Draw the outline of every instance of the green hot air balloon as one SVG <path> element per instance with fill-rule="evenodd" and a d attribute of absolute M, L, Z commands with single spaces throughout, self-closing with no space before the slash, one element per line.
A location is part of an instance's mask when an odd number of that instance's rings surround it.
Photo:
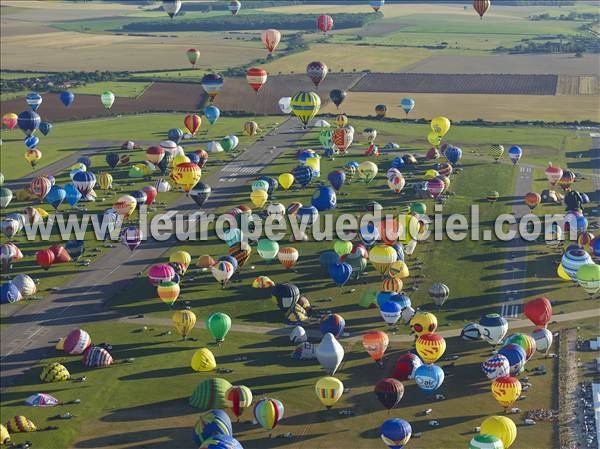
<path fill-rule="evenodd" d="M 421 202 L 418 202 L 410 204 L 410 212 L 413 214 L 421 215 L 425 215 L 427 210 L 427 208 L 425 204 Z"/>
<path fill-rule="evenodd" d="M 279 251 L 279 244 L 275 241 L 267 239 L 259 239 L 257 246 L 257 251 L 262 259 L 268 262 L 272 261 L 277 255 Z"/>
<path fill-rule="evenodd" d="M 579 285 L 592 297 L 600 290 L 600 265 L 592 263 L 586 264 L 579 267 L 576 273 L 576 279 Z"/>
<path fill-rule="evenodd" d="M 101 97 L 101 101 L 104 106 L 106 109 L 110 109 L 112 106 L 115 100 L 115 96 L 112 92 L 108 91 L 106 91 L 102 93 Z"/>
<path fill-rule="evenodd" d="M 504 449 L 504 445 L 501 440 L 497 437 L 493 435 L 485 434 L 481 434 L 474 437 L 471 441 L 469 445 L 469 449 Z"/>
<path fill-rule="evenodd" d="M 208 317 L 206 322 L 206 326 L 209 332 L 218 344 L 219 343 L 223 342 L 225 337 L 229 331 L 231 327 L 231 318 L 227 315 L 223 313 L 218 312 L 212 314 Z"/>
<path fill-rule="evenodd" d="M 234 146 L 234 142 L 232 138 L 228 136 L 227 136 L 223 138 L 219 141 L 219 142 L 221 146 L 225 152 L 228 152 L 232 150 Z"/>
<path fill-rule="evenodd" d="M 504 153 L 504 149 L 503 145 L 498 144 L 494 144 L 490 146 L 489 151 L 490 155 L 493 157 L 496 162 L 501 158 Z"/>
<path fill-rule="evenodd" d="M 353 245 L 351 241 L 340 240 L 336 240 L 334 244 L 334 250 L 340 257 L 344 256 L 348 254 L 352 251 Z"/>
<path fill-rule="evenodd" d="M 226 392 L 232 387 L 231 383 L 224 379 L 220 378 L 210 378 L 202 381 L 198 384 L 189 399 L 189 404 L 203 411 L 214 409 L 224 409 L 228 406 L 225 397 Z"/>
<path fill-rule="evenodd" d="M 332 137 L 333 131 L 328 129 L 323 129 L 319 134 L 318 139 L 321 145 L 322 145 L 324 149 L 328 149 L 332 147 L 333 143 L 332 142 Z"/>
<path fill-rule="evenodd" d="M 12 192 L 9 188 L 1 187 L 0 190 L 0 208 L 6 208 L 10 203 L 13 197 L 13 193 Z"/>

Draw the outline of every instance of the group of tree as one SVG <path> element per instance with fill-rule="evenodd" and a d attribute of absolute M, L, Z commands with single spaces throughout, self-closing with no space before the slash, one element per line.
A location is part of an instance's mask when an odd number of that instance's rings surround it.
<path fill-rule="evenodd" d="M 90 83 L 123 79 L 129 76 L 129 72 L 98 71 L 90 72 L 77 71 L 63 72 L 53 72 L 41 76 L 37 75 L 33 76 L 24 71 L 20 72 L 13 71 L 10 73 L 22 73 L 22 77 L 15 79 L 0 79 L 0 90 L 4 93 L 8 93 L 26 91 L 35 91 L 40 93 L 74 87 Z"/>

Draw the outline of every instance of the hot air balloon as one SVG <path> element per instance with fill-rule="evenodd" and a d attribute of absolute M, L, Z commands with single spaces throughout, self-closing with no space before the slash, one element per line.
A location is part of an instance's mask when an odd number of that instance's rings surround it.
<path fill-rule="evenodd" d="M 600 265 L 593 263 L 588 263 L 590 264 L 585 264 L 579 267 L 576 272 L 576 280 L 579 285 L 592 297 L 600 290 Z"/>
<path fill-rule="evenodd" d="M 519 374 L 523 371 L 526 362 L 527 356 L 525 350 L 521 346 L 512 343 L 508 343 L 503 346 L 498 352 L 498 354 L 503 355 L 508 359 L 510 366 L 510 375 L 515 376 Z"/>
<path fill-rule="evenodd" d="M 423 364 L 416 369 L 414 377 L 417 385 L 423 391 L 428 394 L 432 393 L 442 385 L 445 377 L 444 372 L 439 366 L 432 364 Z"/>
<path fill-rule="evenodd" d="M 343 383 L 337 378 L 330 376 L 319 378 L 315 385 L 315 392 L 318 398 L 325 407 L 329 410 L 340 399 L 344 390 Z"/>
<path fill-rule="evenodd" d="M 220 378 L 208 378 L 201 381 L 196 387 L 189 399 L 190 405 L 203 411 L 204 411 L 216 408 L 226 408 L 225 393 L 232 387 L 231 383 L 224 379 Z"/>
<path fill-rule="evenodd" d="M 44 176 L 40 176 L 32 180 L 30 184 L 30 189 L 33 194 L 38 197 L 41 202 L 44 199 L 52 187 L 50 180 Z"/>
<path fill-rule="evenodd" d="M 186 51 L 186 55 L 188 60 L 193 67 L 195 68 L 196 64 L 200 57 L 200 51 L 196 48 L 191 48 Z"/>
<path fill-rule="evenodd" d="M 560 178 L 557 182 L 558 185 L 566 192 L 570 190 L 571 189 L 571 185 L 575 182 L 576 178 L 576 177 L 575 173 L 570 170 L 564 170 L 561 177 Z"/>
<path fill-rule="evenodd" d="M 265 429 L 270 431 L 276 427 L 279 421 L 283 418 L 284 412 L 284 406 L 279 400 L 271 398 L 265 398 L 257 402 L 254 408 L 254 415 L 257 422 Z"/>
<path fill-rule="evenodd" d="M 101 94 L 101 102 L 106 109 L 110 109 L 112 106 L 115 100 L 115 96 L 112 92 L 108 91 L 106 91 Z"/>
<path fill-rule="evenodd" d="M 194 327 L 196 322 L 196 315 L 190 310 L 177 310 L 172 316 L 172 320 L 176 330 L 181 336 L 184 341 L 190 333 Z"/>
<path fill-rule="evenodd" d="M 397 254 L 393 247 L 386 245 L 380 244 L 371 249 L 369 253 L 369 259 L 378 272 L 382 275 L 386 274 L 390 267 L 397 259 Z"/>
<path fill-rule="evenodd" d="M 445 136 L 451 127 L 451 123 L 449 119 L 445 117 L 436 117 L 432 119 L 430 125 L 433 132 L 441 137 Z"/>
<path fill-rule="evenodd" d="M 189 193 L 192 188 L 198 183 L 201 177 L 202 173 L 200 167 L 196 164 L 189 162 L 185 162 L 175 166 L 172 172 L 171 176 L 174 181 L 183 188 L 184 192 Z"/>
<path fill-rule="evenodd" d="M 243 412 L 243 409 L 248 408 L 252 404 L 253 396 L 251 390 L 247 387 L 243 385 L 236 386 L 234 385 L 226 392 L 225 396 L 225 400 L 227 403 L 228 408 L 230 408 L 233 414 L 237 417 L 239 423 L 239 418 Z"/>
<path fill-rule="evenodd" d="M 17 125 L 18 121 L 18 117 L 17 114 L 13 113 L 5 113 L 2 118 L 2 122 L 6 128 L 10 129 L 14 129 Z"/>
<path fill-rule="evenodd" d="M 418 337 L 422 336 L 426 334 L 430 334 L 434 333 L 437 328 L 438 323 L 435 315 L 429 312 L 418 312 L 411 318 L 410 323 L 411 332 L 413 333 Z M 399 294 L 400 297 L 405 296 L 408 300 L 408 306 L 410 306 L 410 301 L 405 294 Z M 424 360 L 426 358 L 420 357 Z"/>
<path fill-rule="evenodd" d="M 204 75 L 201 81 L 201 85 L 209 97 L 211 104 L 215 98 L 220 92 L 222 88 L 224 83 L 224 79 L 220 75 L 213 73 L 209 73 Z M 205 113 L 211 124 L 213 123 L 208 116 L 205 108 Z"/>
<path fill-rule="evenodd" d="M 391 449 L 402 449 L 407 444 L 411 437 L 412 433 L 411 425 L 405 420 L 398 418 L 393 418 L 385 421 L 380 428 L 380 436 L 384 443 Z"/>
<path fill-rule="evenodd" d="M 378 168 L 376 164 L 370 161 L 364 161 L 360 163 L 357 169 L 358 175 L 361 180 L 367 184 L 368 184 L 376 177 L 378 172 Z"/>
<path fill-rule="evenodd" d="M 189 192 L 190 197 L 194 200 L 199 207 L 202 207 L 209 198 L 212 190 L 210 186 L 202 182 L 198 182 Z"/>
<path fill-rule="evenodd" d="M 269 56 L 275 50 L 279 43 L 281 39 L 281 34 L 278 30 L 274 29 L 268 29 L 262 32 L 261 39 L 269 53 Z"/>
<path fill-rule="evenodd" d="M 24 111 L 19 114 L 17 118 L 17 124 L 19 128 L 23 131 L 26 136 L 30 136 L 38 129 L 41 122 L 41 119 L 39 115 L 33 111 Z"/>
<path fill-rule="evenodd" d="M 501 354 L 497 354 L 490 357 L 484 362 L 482 364 L 482 369 L 488 378 L 488 379 L 493 380 L 499 377 L 509 376 L 510 372 L 510 363 L 507 357 Z"/>
<path fill-rule="evenodd" d="M 584 265 L 593 263 L 591 256 L 586 252 L 578 248 L 574 248 L 566 251 L 561 260 L 561 265 L 565 274 L 573 281 L 576 282 L 576 274 L 579 268 Z"/>
<path fill-rule="evenodd" d="M 193 434 L 193 439 L 196 446 L 199 446 L 206 442 L 213 441 L 212 438 L 226 436 L 231 436 L 233 432 L 231 420 L 225 411 L 217 409 L 215 410 L 211 410 L 200 416 L 194 427 Z M 231 449 L 235 449 L 232 446 Z"/>
<path fill-rule="evenodd" d="M 211 335 L 217 343 L 223 342 L 225 338 L 231 327 L 231 319 L 228 315 L 223 313 L 218 312 L 210 315 L 209 316 L 206 321 L 206 327 Z"/>
<path fill-rule="evenodd" d="M 332 89 L 329 94 L 330 100 L 337 106 L 335 107 L 339 109 L 339 107 L 345 99 L 347 95 L 347 92 L 339 89 Z"/>
<path fill-rule="evenodd" d="M 213 105 L 209 105 L 203 111 L 205 116 L 211 125 L 212 125 L 217 121 L 220 116 L 220 109 L 217 107 Z"/>
<path fill-rule="evenodd" d="M 549 182 L 552 186 L 556 185 L 556 184 L 563 175 L 563 170 L 559 167 L 553 166 L 551 162 L 550 162 L 548 167 L 546 168 L 545 173 L 546 176 Z"/>
<path fill-rule="evenodd" d="M 134 226 L 130 226 L 123 229 L 121 233 L 120 238 L 121 243 L 129 248 L 129 250 L 133 252 L 136 248 L 140 245 L 143 238 L 142 234 L 139 228 Z"/>
<path fill-rule="evenodd" d="M 316 355 L 319 362 L 326 372 L 331 375 L 335 374 L 344 357 L 344 349 L 331 333 L 326 333 L 323 337 L 319 345 L 316 350 Z"/>
<path fill-rule="evenodd" d="M 439 307 L 441 307 L 449 297 L 450 292 L 449 288 L 445 284 L 439 283 L 434 283 L 429 287 L 428 291 L 429 295 L 435 304 Z"/>
<path fill-rule="evenodd" d="M 42 121 L 39 126 L 39 129 L 41 133 L 45 136 L 46 136 L 50 133 L 53 128 L 53 127 L 52 123 L 46 121 Z"/>
<path fill-rule="evenodd" d="M 508 155 L 514 165 L 518 163 L 522 156 L 523 151 L 522 151 L 521 147 L 514 145 L 516 146 L 511 146 L 508 151 Z"/>
<path fill-rule="evenodd" d="M 241 2 L 238 0 L 233 0 L 229 2 L 228 9 L 234 16 L 237 15 L 237 14 L 241 8 Z"/>
<path fill-rule="evenodd" d="M 400 103 L 401 106 L 407 115 L 412 111 L 415 105 L 415 103 L 414 99 L 410 98 L 403 98 Z"/>
<path fill-rule="evenodd" d="M 500 405 L 507 409 L 509 407 L 520 397 L 522 388 L 520 381 L 514 377 L 508 376 L 504 376 L 498 377 L 492 382 L 491 390 L 494 397 Z"/>
<path fill-rule="evenodd" d="M 64 340 L 63 345 L 63 349 L 65 353 L 72 355 L 78 355 L 82 354 L 91 346 L 92 342 L 91 338 L 89 333 L 82 329 L 73 329 L 67 336 Z"/>
<path fill-rule="evenodd" d="M 534 192 L 528 192 L 524 197 L 524 201 L 527 206 L 532 210 L 536 208 L 540 203 L 541 201 L 541 197 L 538 193 Z"/>
<path fill-rule="evenodd" d="M 479 322 L 479 326 L 482 338 L 492 345 L 498 344 L 504 337 L 508 329 L 508 323 L 505 318 L 497 314 L 486 314 Z"/>
<path fill-rule="evenodd" d="M 489 153 L 497 163 L 504 153 L 504 149 L 503 145 L 498 144 L 494 144 L 489 147 Z"/>
<path fill-rule="evenodd" d="M 195 135 L 200 128 L 201 126 L 201 117 L 195 114 L 190 114 L 192 115 L 187 115 L 184 119 L 184 124 L 187 130 L 193 135 Z"/>
<path fill-rule="evenodd" d="M 160 299 L 165 303 L 171 306 L 175 303 L 179 296 L 180 291 L 180 287 L 177 283 L 170 281 L 162 282 L 158 285 L 157 289 L 157 293 Z"/>
<path fill-rule="evenodd" d="M 307 74 L 311 80 L 314 84 L 317 89 L 321 82 L 326 78 L 328 71 L 328 67 L 324 63 L 317 61 L 309 63 L 306 70 Z"/>
<path fill-rule="evenodd" d="M 292 109 L 292 113 L 302 122 L 305 128 L 310 120 L 312 120 L 319 110 L 321 105 L 321 100 L 318 94 L 314 92 L 301 91 L 292 97 L 290 105 Z"/>
<path fill-rule="evenodd" d="M 281 247 L 277 255 L 279 262 L 287 269 L 291 269 L 296 263 L 299 257 L 299 254 L 296 248 L 290 247 Z"/>
<path fill-rule="evenodd" d="M 380 314 L 385 322 L 390 326 L 395 326 L 398 321 L 402 315 L 402 308 L 400 304 L 394 301 L 384 301 L 380 306 Z"/>
<path fill-rule="evenodd" d="M 480 17 L 482 20 L 484 15 L 490 7 L 491 5 L 491 0 L 473 0 L 473 7 Z"/>
<path fill-rule="evenodd" d="M 223 287 L 229 280 L 233 275 L 235 271 L 235 268 L 231 262 L 227 261 L 220 261 L 215 264 L 211 266 L 211 272 L 213 276 Z"/>
<path fill-rule="evenodd" d="M 163 9 L 168 15 L 171 19 L 178 13 L 181 8 L 182 2 L 181 0 L 162 0 L 162 7 Z"/>
<path fill-rule="evenodd" d="M 363 346 L 371 358 L 376 362 L 381 365 L 386 350 L 389 344 L 389 339 L 388 335 L 384 332 L 380 331 L 369 331 L 363 335 L 362 340 Z"/>
<path fill-rule="evenodd" d="M 193 370 L 199 372 L 210 372 L 215 370 L 217 365 L 214 355 L 208 348 L 201 348 L 195 351 L 190 362 L 190 365 Z"/>
<path fill-rule="evenodd" d="M 43 250 L 39 250 L 36 254 L 36 260 L 37 264 L 45 270 L 48 270 L 54 262 L 55 256 L 53 252 L 48 249 Z"/>
<path fill-rule="evenodd" d="M 517 435 L 517 428 L 514 422 L 509 418 L 505 416 L 490 416 L 481 423 L 480 429 L 480 433 L 493 436 L 501 440 L 502 448 L 507 449 L 514 443 Z"/>
<path fill-rule="evenodd" d="M 543 352 L 547 354 L 552 344 L 553 340 L 553 336 L 551 331 L 544 327 L 540 327 L 535 329 L 534 329 L 530 335 L 534 339 L 536 346 L 536 351 Z"/>
<path fill-rule="evenodd" d="M 5 187 L 1 187 L 0 190 L 0 208 L 4 208 L 3 209 L 7 208 L 10 203 L 11 202 L 13 197 L 13 193 L 10 189 Z"/>
<path fill-rule="evenodd" d="M 384 118 L 386 114 L 387 110 L 387 106 L 383 104 L 376 105 L 375 110 L 375 111 L 377 118 Z"/>
<path fill-rule="evenodd" d="M 376 13 L 377 12 L 384 6 L 385 2 L 385 0 L 370 0 L 369 3 L 369 4 L 373 9 Z"/>
<path fill-rule="evenodd" d="M 425 363 L 430 364 L 434 363 L 444 354 L 446 347 L 446 343 L 443 337 L 438 334 L 431 333 L 427 334 L 424 334 L 418 337 L 415 343 L 416 349 L 420 357 Z"/>
<path fill-rule="evenodd" d="M 324 33 L 326 33 L 332 29 L 333 27 L 333 19 L 331 16 L 327 15 L 320 15 L 317 19 L 317 28 Z"/>
<path fill-rule="evenodd" d="M 332 142 L 342 155 L 345 154 L 347 149 L 352 143 L 354 135 L 347 127 L 341 127 L 334 130 L 331 137 Z"/>
<path fill-rule="evenodd" d="M 543 297 L 540 297 L 529 301 L 525 304 L 523 308 L 523 312 L 532 322 L 534 324 L 539 327 L 546 327 L 551 319 L 552 315 L 552 306 L 549 300 Z"/>
<path fill-rule="evenodd" d="M 42 96 L 37 93 L 31 93 L 26 96 L 26 102 L 30 107 L 32 111 L 36 112 L 43 101 Z"/>
<path fill-rule="evenodd" d="M 268 76 L 267 71 L 261 68 L 254 67 L 248 69 L 246 73 L 246 79 L 251 88 L 258 94 L 258 92 L 264 85 L 267 81 Z"/>
<path fill-rule="evenodd" d="M 473 437 L 470 442 L 469 449 L 505 449 L 501 439 L 493 435 L 484 434 L 480 434 Z"/>

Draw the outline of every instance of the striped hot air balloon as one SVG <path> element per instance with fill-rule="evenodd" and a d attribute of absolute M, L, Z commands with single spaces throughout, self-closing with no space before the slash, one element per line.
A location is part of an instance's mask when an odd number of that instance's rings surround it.
<path fill-rule="evenodd" d="M 490 7 L 491 5 L 491 0 L 473 0 L 473 7 L 480 17 L 482 20 L 484 15 Z"/>
<path fill-rule="evenodd" d="M 270 54 L 275 50 L 279 43 L 281 39 L 281 34 L 278 30 L 274 29 L 268 29 L 262 32 L 261 39 L 269 53 Z"/>
<path fill-rule="evenodd" d="M 281 247 L 277 255 L 278 259 L 285 269 L 289 269 L 293 267 L 296 263 L 299 257 L 299 254 L 296 248 L 290 247 Z"/>
<path fill-rule="evenodd" d="M 322 62 L 318 61 L 314 61 L 309 63 L 306 70 L 307 74 L 311 80 L 314 84 L 317 89 L 320 84 L 326 77 L 328 73 L 328 67 Z"/>
<path fill-rule="evenodd" d="M 327 15 L 320 15 L 317 19 L 317 28 L 324 33 L 326 33 L 332 29 L 334 24 L 333 19 L 331 16 Z"/>
<path fill-rule="evenodd" d="M 489 153 L 493 158 L 497 163 L 504 153 L 504 149 L 503 145 L 497 144 L 492 144 L 489 149 Z"/>
<path fill-rule="evenodd" d="M 292 113 L 301 121 L 305 128 L 310 120 L 312 120 L 319 111 L 321 104 L 321 100 L 318 94 L 314 92 L 301 91 L 292 97 L 290 105 L 292 109 Z"/>
<path fill-rule="evenodd" d="M 261 68 L 254 67 L 248 69 L 246 73 L 246 79 L 251 88 L 258 94 L 258 92 L 264 85 L 267 81 L 268 76 L 267 71 Z"/>
<path fill-rule="evenodd" d="M 30 185 L 31 192 L 35 195 L 42 201 L 46 196 L 52 187 L 52 183 L 48 178 L 44 176 L 40 176 L 35 178 Z"/>

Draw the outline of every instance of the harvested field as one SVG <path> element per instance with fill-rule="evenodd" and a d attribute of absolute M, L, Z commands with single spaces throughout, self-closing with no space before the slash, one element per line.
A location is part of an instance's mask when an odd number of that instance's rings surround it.
<path fill-rule="evenodd" d="M 160 111 L 197 111 L 205 99 L 205 94 L 199 84 L 187 83 L 162 83 L 158 82 L 149 87 L 139 98 L 117 98 L 111 110 L 104 109 L 98 95 L 89 95 L 79 94 L 71 107 L 67 108 L 61 103 L 57 95 L 49 94 L 44 96 L 44 101 L 40 111 L 45 120 L 53 121 L 77 120 L 98 117 L 114 116 L 118 114 L 127 114 Z M 23 107 L 23 98 L 1 102 L 1 113 L 14 111 L 21 111 Z"/>
<path fill-rule="evenodd" d="M 406 72 L 454 74 L 458 73 L 467 74 L 536 74 L 597 75 L 600 65 L 600 55 L 594 54 L 586 54 L 579 58 L 569 55 L 528 55 L 503 55 L 483 56 L 435 55 L 420 61 L 405 69 Z"/>
<path fill-rule="evenodd" d="M 558 80 L 556 95 L 594 95 L 596 96 L 600 94 L 600 78 L 597 76 L 581 76 L 559 75 Z"/>
<path fill-rule="evenodd" d="M 537 95 L 555 95 L 558 76 L 552 75 L 494 75 L 488 74 L 478 75 L 410 73 L 374 73 L 366 75 L 351 89 L 356 92 L 398 92 L 423 93 L 506 94 Z"/>
<path fill-rule="evenodd" d="M 292 95 L 301 90 L 315 90 L 314 86 L 307 76 L 303 75 L 270 76 L 266 85 L 261 89 L 257 96 L 250 88 L 244 78 L 227 78 L 222 93 L 216 98 L 215 103 L 222 111 L 242 111 L 260 114 L 279 114 L 278 101 L 281 97 Z M 344 89 L 349 90 L 364 74 L 329 74 L 316 92 L 320 95 L 323 108 L 329 101 L 328 92 L 333 89 Z"/>
<path fill-rule="evenodd" d="M 345 113 L 355 115 L 374 115 L 374 108 L 376 104 L 382 103 L 388 106 L 387 117 L 406 118 L 405 114 L 399 105 L 401 99 L 406 96 L 410 96 L 415 99 L 416 105 L 409 118 L 425 118 L 430 119 L 439 115 L 444 115 L 453 120 L 474 120 L 479 118 L 491 121 L 536 120 L 553 121 L 576 120 L 592 120 L 600 122 L 600 110 L 596 96 L 578 96 L 574 95 L 556 96 L 539 95 L 524 97 L 520 95 L 458 94 L 416 94 L 407 92 L 401 93 L 382 93 L 350 92 L 341 109 Z M 329 105 L 321 110 L 327 113 L 337 113 L 334 105 Z"/>

